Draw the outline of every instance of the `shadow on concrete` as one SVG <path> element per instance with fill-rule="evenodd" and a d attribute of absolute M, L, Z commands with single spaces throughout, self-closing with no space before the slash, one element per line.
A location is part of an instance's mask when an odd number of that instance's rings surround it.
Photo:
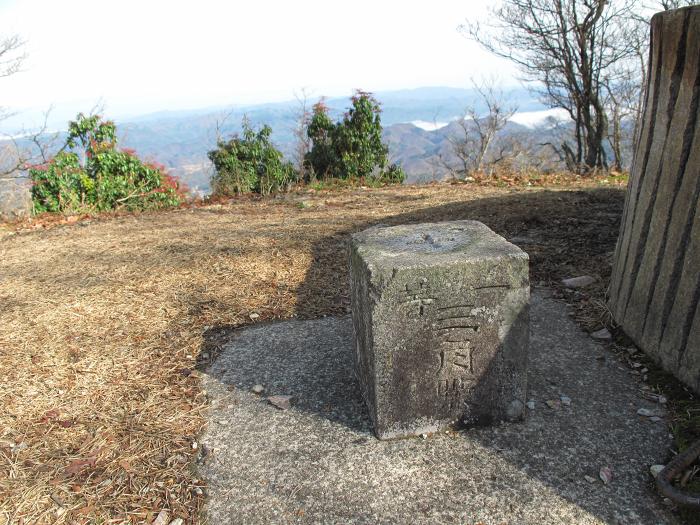
<path fill-rule="evenodd" d="M 228 333 L 226 345 L 235 347 L 235 353 L 227 353 L 215 362 L 207 372 L 229 387 L 249 393 L 255 385 L 264 385 L 265 391 L 262 397 L 273 395 L 294 395 L 293 404 L 295 409 L 346 426 L 354 431 L 369 434 L 371 429 L 368 412 L 360 394 L 359 387 L 353 373 L 352 353 L 348 352 L 348 341 L 352 341 L 352 327 L 348 317 L 340 318 L 331 317 L 321 320 L 296 320 L 280 322 L 262 323 L 236 331 L 232 339 Z"/>

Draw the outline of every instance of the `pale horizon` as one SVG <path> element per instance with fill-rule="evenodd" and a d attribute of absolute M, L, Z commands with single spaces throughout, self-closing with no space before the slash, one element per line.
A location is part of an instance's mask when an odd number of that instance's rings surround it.
<path fill-rule="evenodd" d="M 287 101 L 306 88 L 312 97 L 350 95 L 355 87 L 375 92 L 431 86 L 469 88 L 472 78 L 497 77 L 505 88 L 518 85 L 513 65 L 494 57 L 456 30 L 467 18 L 476 19 L 486 15 L 490 1 L 462 2 L 439 0 L 428 7 L 422 2 L 372 2 L 365 0 L 330 4 L 316 0 L 291 3 L 273 0 L 237 5 L 204 0 L 197 3 L 153 1 L 139 3 L 129 0 L 114 5 L 77 0 L 57 3 L 44 0 L 15 1 L 5 0 L 0 3 L 4 35 L 17 34 L 26 41 L 27 58 L 21 72 L 0 80 L 3 92 L 2 107 L 20 114 L 12 120 L 33 127 L 43 111 L 53 107 L 53 117 L 60 118 L 101 105 L 108 116 L 122 119 L 156 112 Z"/>

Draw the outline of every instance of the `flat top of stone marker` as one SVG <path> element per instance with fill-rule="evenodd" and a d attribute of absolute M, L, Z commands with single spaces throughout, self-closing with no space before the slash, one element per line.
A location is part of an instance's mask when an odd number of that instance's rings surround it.
<path fill-rule="evenodd" d="M 377 262 L 384 261 L 395 263 L 399 261 L 409 263 L 462 261 L 501 258 L 528 258 L 527 254 L 491 230 L 482 222 L 465 220 L 436 223 L 426 223 L 386 227 L 376 226 L 353 235 L 353 243 L 364 258 Z"/>

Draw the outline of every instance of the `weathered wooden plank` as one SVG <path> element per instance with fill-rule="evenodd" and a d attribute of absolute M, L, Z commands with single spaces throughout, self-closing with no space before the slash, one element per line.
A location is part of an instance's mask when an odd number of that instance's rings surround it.
<path fill-rule="evenodd" d="M 666 244 L 663 251 L 663 259 L 656 275 L 656 281 L 651 280 L 649 296 L 652 300 L 642 334 L 643 339 L 660 343 L 668 326 L 676 326 L 674 321 L 679 313 L 692 306 L 683 299 L 692 294 L 698 286 L 693 284 L 700 276 L 697 260 L 700 255 L 698 251 L 700 243 L 700 213 L 697 208 L 700 197 L 700 176 L 696 167 L 694 172 L 691 166 L 700 166 L 700 120 L 696 120 L 694 128 L 694 139 L 691 143 L 686 169 L 681 178 L 681 183 L 674 208 L 673 219 Z M 697 95 L 700 101 L 700 84 Z M 675 306 L 676 312 L 671 311 Z"/>
<path fill-rule="evenodd" d="M 700 393 L 700 322 L 698 318 L 700 295 L 700 192 L 700 6 L 661 12 L 652 19 L 652 43 L 648 90 L 642 127 L 636 151 L 609 291 L 609 306 L 615 318 L 628 335 L 646 352 Z"/>
<path fill-rule="evenodd" d="M 628 262 L 632 237 L 631 231 L 634 226 L 636 213 L 643 181 L 643 177 L 654 137 L 654 122 L 656 117 L 658 105 L 657 87 L 660 83 L 661 68 L 654 67 L 661 60 L 662 43 L 654 44 L 661 38 L 660 27 L 654 25 L 651 30 L 650 71 L 656 71 L 656 78 L 649 76 L 641 129 L 635 151 L 621 225 L 621 232 L 616 245 L 616 253 L 609 291 L 612 297 L 617 298 L 623 293 L 623 282 Z M 615 318 L 621 319 L 624 315 L 624 303 L 616 300 L 611 305 Z"/>
<path fill-rule="evenodd" d="M 678 369 L 682 379 L 696 391 L 700 391 L 700 378 L 696 371 L 700 370 L 700 351 L 697 350 L 700 348 L 700 302 L 695 311 L 694 320 L 691 326 L 690 331 L 689 339 L 686 347 L 686 351 L 683 355 Z"/>
<path fill-rule="evenodd" d="M 694 226 L 690 234 L 677 287 L 674 294 L 664 297 L 665 305 L 670 306 L 658 340 L 651 337 L 643 337 L 642 341 L 652 349 L 655 342 L 658 346 L 656 353 L 662 361 L 665 368 L 675 373 L 695 390 L 700 391 L 700 355 L 700 336 L 697 332 L 698 328 L 697 319 L 698 303 L 700 299 L 700 272 L 698 266 L 700 259 L 700 212 L 696 210 L 694 220 Z M 692 361 L 697 362 L 694 369 L 685 367 Z"/>
<path fill-rule="evenodd" d="M 639 271 L 634 281 L 646 283 L 644 287 L 635 287 L 631 292 L 626 315 L 628 329 L 636 333 L 646 333 L 650 330 L 658 340 L 658 329 L 663 316 L 658 315 L 663 308 L 660 300 L 671 286 L 670 294 L 676 295 L 672 290 L 677 284 L 678 272 L 673 269 L 681 266 L 688 241 L 683 242 L 683 231 L 697 204 L 694 197 L 697 178 L 692 172 L 690 158 L 695 137 L 700 89 L 700 66 L 698 54 L 686 51 L 693 48 L 700 49 L 699 34 L 691 34 L 687 32 L 693 16 L 689 16 L 684 24 L 686 39 L 683 48 L 684 59 L 681 66 L 674 69 L 674 75 L 681 75 L 675 81 L 679 84 L 677 100 L 673 111 L 675 116 L 670 122 L 668 142 L 664 148 L 662 162 L 654 176 L 658 182 L 657 197 L 650 215 L 651 221 Z M 674 254 L 667 253 L 670 247 L 679 250 Z"/>

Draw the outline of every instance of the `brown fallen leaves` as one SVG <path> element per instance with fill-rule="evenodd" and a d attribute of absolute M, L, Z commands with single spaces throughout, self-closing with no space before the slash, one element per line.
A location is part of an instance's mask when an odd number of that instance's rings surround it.
<path fill-rule="evenodd" d="M 303 318 L 346 313 L 349 306 L 346 249 L 349 234 L 373 224 L 466 219 L 481 220 L 503 236 L 526 235 L 542 239 L 529 250 L 534 281 L 555 282 L 574 273 L 599 275 L 614 245 L 624 194 L 619 190 L 587 190 L 584 182 L 576 181 L 576 191 L 505 189 L 474 185 L 432 185 L 368 190 L 352 188 L 334 192 L 321 191 L 264 199 L 241 199 L 205 207 L 83 220 L 47 220 L 39 226 L 0 228 L 0 407 L 0 525 L 6 515 L 15 523 L 152 523 L 162 509 L 168 509 L 170 520 L 181 518 L 188 524 L 200 521 L 205 486 L 192 466 L 206 443 L 194 450 L 192 444 L 205 424 L 206 400 L 198 379 L 233 329 L 251 323 L 297 316 Z M 298 208 L 299 200 L 315 202 L 313 207 Z M 62 506 L 50 497 L 58 494 Z"/>

